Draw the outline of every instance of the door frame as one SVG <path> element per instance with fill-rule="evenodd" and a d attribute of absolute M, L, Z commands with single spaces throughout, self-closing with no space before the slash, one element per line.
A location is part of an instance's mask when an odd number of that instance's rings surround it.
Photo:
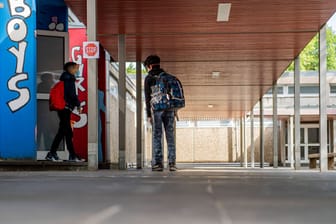
<path fill-rule="evenodd" d="M 57 37 L 64 38 L 64 59 L 64 63 L 66 63 L 69 57 L 69 33 L 67 32 L 59 32 L 43 30 L 37 30 L 36 33 L 37 36 L 42 36 Z M 69 153 L 63 140 L 64 148 L 64 150 L 56 152 L 61 160 L 68 160 L 69 156 Z M 45 160 L 46 154 L 47 156 L 48 151 L 41 151 L 37 149 L 36 150 L 36 159 L 39 160 Z M 41 100 L 46 101 L 44 100 L 49 100 L 49 94 L 47 93 L 37 93 L 37 101 Z M 61 67 L 60 70 L 63 70 L 63 67 Z M 37 59 L 38 61 L 38 56 Z M 37 117 L 38 119 L 38 114 Z"/>
<path fill-rule="evenodd" d="M 299 145 L 304 147 L 305 156 L 303 160 L 301 158 L 301 162 L 307 162 L 308 164 L 309 160 L 308 158 L 309 152 L 309 146 L 320 146 L 320 143 L 308 143 L 308 129 L 312 129 L 315 128 L 319 129 L 319 124 L 317 123 L 312 123 L 310 124 L 301 124 L 301 128 L 305 129 L 304 130 L 304 143 L 299 143 L 301 144 Z"/>
<path fill-rule="evenodd" d="M 299 128 L 304 130 L 303 135 L 304 133 L 304 141 L 302 144 L 300 138 L 300 151 L 302 146 L 303 148 L 304 146 L 304 154 L 305 152 L 304 158 L 299 161 L 302 163 L 309 163 L 308 155 L 309 151 L 309 146 L 320 146 L 320 143 L 308 143 L 308 129 L 313 128 L 319 128 L 319 123 L 301 123 Z M 288 154 L 288 142 L 285 142 L 285 152 L 287 156 Z M 285 161 L 287 163 L 291 162 L 288 159 L 287 157 Z M 287 127 L 287 134 L 288 136 L 289 127 Z M 288 141 L 288 138 L 287 139 Z"/>

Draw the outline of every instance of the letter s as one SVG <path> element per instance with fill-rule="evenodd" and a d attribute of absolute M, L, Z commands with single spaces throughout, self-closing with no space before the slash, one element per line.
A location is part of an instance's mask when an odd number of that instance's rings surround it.
<path fill-rule="evenodd" d="M 28 76 L 26 73 L 22 73 L 14 76 L 8 81 L 8 89 L 12 91 L 16 92 L 20 95 L 18 97 L 12 100 L 7 103 L 12 112 L 15 112 L 21 109 L 22 108 L 29 102 L 30 98 L 30 92 L 28 88 L 18 88 L 17 84 L 21 81 L 28 80 Z"/>

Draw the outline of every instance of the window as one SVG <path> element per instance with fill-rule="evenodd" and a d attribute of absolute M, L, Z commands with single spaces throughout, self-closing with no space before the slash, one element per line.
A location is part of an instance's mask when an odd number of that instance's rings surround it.
<path fill-rule="evenodd" d="M 233 125 L 232 121 L 230 120 L 212 120 L 206 121 L 206 120 L 204 121 L 198 121 L 196 122 L 196 126 L 202 128 L 209 128 L 213 127 L 211 128 L 222 127 L 232 127 Z"/>
<path fill-rule="evenodd" d="M 318 153 L 320 145 L 319 140 L 319 125 L 317 124 L 301 124 L 300 133 L 300 146 L 301 158 L 301 162 L 308 162 L 308 155 L 312 153 Z M 289 129 L 287 129 L 286 136 L 285 141 L 286 139 L 285 149 L 289 151 L 288 138 L 288 133 Z M 293 139 L 293 148 L 291 149 L 294 150 L 295 140 Z M 288 153 L 290 152 L 286 152 L 286 160 L 288 160 Z M 294 133 L 293 134 L 293 138 L 294 138 Z"/>
<path fill-rule="evenodd" d="M 300 143 L 303 144 L 305 143 L 305 137 L 304 128 L 300 128 Z"/>
<path fill-rule="evenodd" d="M 315 86 L 301 86 L 300 89 L 300 93 L 303 94 L 319 94 L 319 86 L 313 85 Z"/>
<path fill-rule="evenodd" d="M 283 95 L 284 94 L 284 90 L 283 86 L 279 86 L 281 87 L 278 87 L 278 95 Z M 270 88 L 266 94 L 267 95 L 272 95 L 273 89 L 274 88 Z"/>
<path fill-rule="evenodd" d="M 194 122 L 192 121 L 177 121 L 176 124 L 176 128 L 188 128 L 195 127 L 194 124 Z"/>
<path fill-rule="evenodd" d="M 136 111 L 136 101 L 134 97 L 128 92 L 126 94 L 126 100 L 127 108 L 131 111 L 135 113 Z"/>
<path fill-rule="evenodd" d="M 118 83 L 113 77 L 111 73 L 110 74 L 110 80 L 109 78 L 110 83 L 108 84 L 110 84 L 110 88 L 109 91 L 112 96 L 117 99 L 118 99 Z"/>
<path fill-rule="evenodd" d="M 314 95 L 319 94 L 319 86 L 317 85 L 304 85 L 300 86 L 300 94 L 310 95 Z M 289 86 L 288 89 L 288 94 L 293 94 L 295 93 L 294 88 L 294 86 Z M 336 89 L 335 90 L 336 92 Z"/>
<path fill-rule="evenodd" d="M 308 131 L 308 143 L 319 143 L 319 128 L 309 128 Z"/>
<path fill-rule="evenodd" d="M 300 146 L 301 154 L 301 160 L 305 160 L 305 147 L 304 146 Z"/>
<path fill-rule="evenodd" d="M 330 94 L 336 94 L 336 84 L 331 84 L 330 87 Z"/>

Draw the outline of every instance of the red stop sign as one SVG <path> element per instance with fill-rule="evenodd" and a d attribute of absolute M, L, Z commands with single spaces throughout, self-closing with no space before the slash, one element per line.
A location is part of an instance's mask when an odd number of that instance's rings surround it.
<path fill-rule="evenodd" d="M 98 50 L 97 46 L 95 44 L 91 43 L 89 43 L 85 48 L 85 52 L 87 55 L 91 57 L 96 55 Z"/>

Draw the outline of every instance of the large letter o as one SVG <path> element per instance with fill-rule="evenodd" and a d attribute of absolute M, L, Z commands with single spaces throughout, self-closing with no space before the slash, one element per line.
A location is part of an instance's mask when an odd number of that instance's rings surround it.
<path fill-rule="evenodd" d="M 26 38 L 27 34 L 27 26 L 25 22 L 21 19 L 16 18 L 11 20 L 10 20 L 7 25 L 7 32 L 11 40 L 16 42 L 20 42 Z"/>

